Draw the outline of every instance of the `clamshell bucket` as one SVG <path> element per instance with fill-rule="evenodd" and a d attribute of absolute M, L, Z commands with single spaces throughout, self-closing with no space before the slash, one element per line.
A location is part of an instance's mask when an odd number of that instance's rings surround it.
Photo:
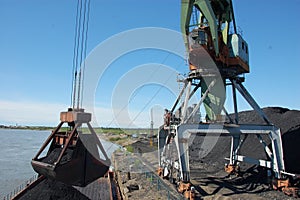
<path fill-rule="evenodd" d="M 91 113 L 84 113 L 83 110 L 75 111 L 61 112 L 61 122 L 48 138 L 43 145 L 37 154 L 32 160 L 31 163 L 33 168 L 36 172 L 49 178 L 71 185 L 81 186 L 82 187 L 87 185 L 100 177 L 104 176 L 107 172 L 110 165 L 110 161 L 106 154 L 102 145 L 95 133 L 89 122 L 91 119 Z M 79 129 L 83 123 L 86 123 L 88 127 L 89 133 L 82 133 Z M 70 130 L 64 131 L 59 131 L 64 123 L 68 123 L 70 127 Z M 46 156 L 40 157 L 41 153 L 45 150 L 48 145 L 49 149 Z"/>

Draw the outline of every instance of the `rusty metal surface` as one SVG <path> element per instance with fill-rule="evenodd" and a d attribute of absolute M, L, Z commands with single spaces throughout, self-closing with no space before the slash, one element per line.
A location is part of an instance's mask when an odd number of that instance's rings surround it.
<path fill-rule="evenodd" d="M 68 185 L 85 186 L 97 179 L 104 176 L 108 170 L 110 162 L 102 145 L 99 140 L 93 140 L 97 137 L 93 129 L 89 123 L 92 114 L 83 112 L 83 109 L 76 111 L 61 112 L 61 122 L 48 138 L 31 162 L 33 168 L 37 173 L 54 180 L 60 181 Z M 83 123 L 87 123 L 89 130 L 92 134 L 82 134 L 77 129 L 81 127 Z M 70 129 L 66 131 L 60 131 L 61 127 L 67 121 Z M 40 157 L 41 153 L 44 152 L 47 146 L 50 146 L 46 156 Z M 98 148 L 100 148 L 102 154 L 104 155 L 105 159 L 100 158 Z M 82 143 L 88 141 L 88 145 Z"/>
<path fill-rule="evenodd" d="M 60 115 L 60 120 L 63 122 L 74 122 L 74 121 L 82 123 L 87 123 L 91 121 L 91 113 L 86 113 L 81 111 L 77 112 L 79 111 L 69 111 L 67 112 L 61 112 Z"/>
<path fill-rule="evenodd" d="M 50 149 L 47 156 L 43 158 L 32 161 L 32 165 L 35 171 L 46 176 L 51 178 L 65 183 L 69 185 L 85 186 L 93 181 L 98 178 L 103 176 L 108 170 L 109 166 L 105 165 L 95 158 L 90 154 L 82 143 L 79 137 L 74 148 L 63 149 L 59 148 L 54 148 Z M 61 160 L 58 163 L 57 160 Z M 56 158 L 59 157 L 60 159 Z M 57 164 L 54 163 L 57 162 Z"/>

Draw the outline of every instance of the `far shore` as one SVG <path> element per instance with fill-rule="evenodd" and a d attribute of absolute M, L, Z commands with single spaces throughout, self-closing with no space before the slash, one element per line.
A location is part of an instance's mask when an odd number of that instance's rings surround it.
<path fill-rule="evenodd" d="M 30 130 L 50 130 L 54 129 L 54 127 L 40 126 L 16 126 L 8 125 L 10 126 L 4 125 L 0 125 L 0 129 L 15 129 Z"/>

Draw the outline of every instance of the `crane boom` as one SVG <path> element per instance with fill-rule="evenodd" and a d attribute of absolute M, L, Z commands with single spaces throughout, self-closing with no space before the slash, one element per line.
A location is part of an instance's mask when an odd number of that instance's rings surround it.
<path fill-rule="evenodd" d="M 245 40 L 237 32 L 233 8 L 231 0 L 182 0 L 181 15 L 181 29 L 186 49 L 188 53 L 190 68 L 191 70 L 203 67 L 200 63 L 191 57 L 191 54 L 199 49 L 199 45 L 207 51 L 214 61 L 219 69 L 222 76 L 226 78 L 234 77 L 241 74 L 249 73 L 249 57 L 248 46 Z M 230 34 L 229 31 L 232 23 L 234 33 Z M 192 15 L 196 15 L 196 20 L 192 21 Z"/>
<path fill-rule="evenodd" d="M 216 120 L 217 116 L 220 115 L 223 108 L 226 96 L 224 84 L 227 78 L 233 78 L 241 74 L 249 72 L 248 57 L 248 48 L 247 44 L 237 32 L 234 16 L 233 8 L 231 0 L 182 0 L 181 15 L 181 30 L 183 34 L 184 41 L 188 56 L 189 67 L 191 71 L 198 70 L 206 70 L 211 71 L 214 67 L 221 77 L 216 82 L 214 89 L 208 94 L 204 100 L 204 105 L 208 120 Z M 205 79 L 201 78 L 201 93 L 204 94 L 208 87 L 215 79 L 207 77 Z M 229 34 L 229 29 L 232 24 L 234 30 L 233 34 Z M 205 60 L 213 60 L 209 66 Z"/>
<path fill-rule="evenodd" d="M 223 41 L 226 45 L 230 22 L 233 21 L 234 31 L 236 34 L 236 28 L 233 10 L 232 4 L 232 0 L 182 0 L 181 21 L 181 30 L 187 37 L 189 34 L 191 25 L 190 20 L 193 13 L 193 7 L 202 12 L 201 13 L 198 23 L 192 25 L 201 27 L 204 23 L 208 23 L 210 30 L 216 54 L 217 56 L 219 53 L 219 49 L 218 32 L 222 30 L 223 37 Z M 185 36 L 185 42 L 187 48 L 188 41 Z"/>

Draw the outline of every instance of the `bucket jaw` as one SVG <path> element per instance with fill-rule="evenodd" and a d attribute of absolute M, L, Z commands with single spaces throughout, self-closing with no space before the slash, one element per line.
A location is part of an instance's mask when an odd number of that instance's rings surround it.
<path fill-rule="evenodd" d="M 91 113 L 85 113 L 83 109 L 79 109 L 75 110 L 69 109 L 68 112 L 61 112 L 60 116 L 61 122 L 52 132 L 31 162 L 33 169 L 38 173 L 52 179 L 71 185 L 81 186 L 82 187 L 87 185 L 100 177 L 104 176 L 107 172 L 111 163 L 102 145 L 90 123 L 91 119 Z M 87 124 L 87 132 L 82 132 L 81 128 L 83 124 Z M 68 122 L 68 130 L 63 129 L 62 125 Z M 40 155 L 45 152 L 47 147 L 49 147 L 45 157 Z"/>

